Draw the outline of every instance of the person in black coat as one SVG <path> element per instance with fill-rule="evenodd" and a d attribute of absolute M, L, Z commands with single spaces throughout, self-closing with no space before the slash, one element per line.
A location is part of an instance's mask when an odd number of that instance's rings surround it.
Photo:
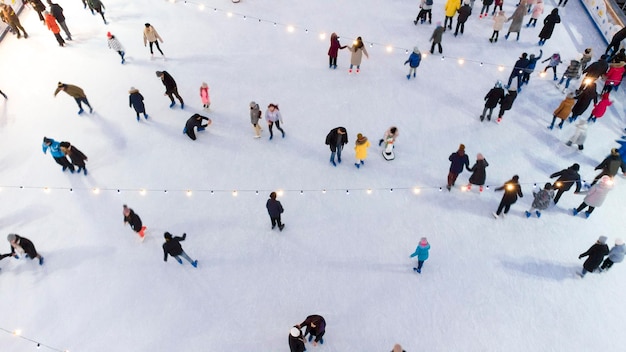
<path fill-rule="evenodd" d="M 581 91 L 589 84 L 596 81 L 596 80 L 607 72 L 609 68 L 608 57 L 607 55 L 602 55 L 599 60 L 591 64 L 581 71 L 584 75 L 584 79 L 582 81 L 580 86 L 577 91 Z"/>
<path fill-rule="evenodd" d="M 318 315 L 310 315 L 301 323 L 295 326 L 298 328 L 306 327 L 305 331 L 304 336 L 310 335 L 308 339 L 309 343 L 314 337 L 313 345 L 316 346 L 318 342 L 322 344 L 324 343 L 323 336 L 325 333 L 325 328 L 326 324 L 325 320 L 322 316 Z"/>
<path fill-rule="evenodd" d="M 47 0 L 47 4 L 48 3 L 50 8 L 50 12 L 56 20 L 63 31 L 65 32 L 66 36 L 66 40 L 72 40 L 70 31 L 69 30 L 65 22 L 66 19 L 63 13 L 63 9 L 60 5 L 56 3 L 52 3 L 52 0 Z"/>
<path fill-rule="evenodd" d="M 295 326 L 291 328 L 288 340 L 289 345 L 290 349 L 290 352 L 302 352 L 306 351 L 305 342 L 304 338 L 300 329 Z"/>
<path fill-rule="evenodd" d="M 183 131 L 191 140 L 196 140 L 196 136 L 194 130 L 196 127 L 199 132 L 205 130 L 207 126 L 211 124 L 211 120 L 207 117 L 200 115 L 196 113 L 187 120 L 186 125 Z M 206 124 L 202 124 L 205 119 L 207 122 Z"/>
<path fill-rule="evenodd" d="M 511 85 L 513 78 L 517 78 L 517 87 L 521 89 L 522 83 L 522 79 L 524 71 L 528 66 L 530 62 L 528 58 L 528 54 L 524 52 L 516 62 L 512 71 L 509 77 L 507 85 L 507 89 L 511 87 Z"/>
<path fill-rule="evenodd" d="M 494 86 L 487 94 L 484 99 L 485 101 L 485 105 L 482 113 L 479 120 L 483 121 L 486 117 L 488 121 L 490 121 L 493 110 L 498 104 L 505 95 L 504 89 L 502 87 L 502 81 L 497 81 Z M 486 113 L 488 109 L 488 114 Z"/>
<path fill-rule="evenodd" d="M 554 8 L 549 15 L 545 17 L 544 22 L 543 20 L 544 25 L 540 32 L 538 36 L 540 39 L 538 43 L 539 46 L 543 46 L 547 40 L 551 38 L 556 24 L 561 22 L 560 16 L 559 16 L 557 8 Z"/>
<path fill-rule="evenodd" d="M 168 232 L 164 233 L 165 242 L 162 247 L 163 247 L 164 257 L 164 261 L 167 261 L 168 254 L 173 257 L 181 264 L 182 264 L 181 256 L 191 263 L 192 266 L 197 267 L 197 260 L 192 260 L 185 252 L 182 248 L 180 242 L 185 240 L 186 236 L 184 232 L 182 238 L 178 236 L 174 237 Z"/>
<path fill-rule="evenodd" d="M 584 277 L 587 272 L 592 272 L 598 269 L 604 258 L 604 256 L 608 255 L 609 251 L 608 245 L 606 244 L 607 238 L 606 236 L 600 236 L 596 243 L 590 247 L 587 251 L 579 255 L 579 259 L 582 259 L 584 257 L 588 257 L 586 261 L 584 262 L 582 271 L 578 276 Z"/>
<path fill-rule="evenodd" d="M 553 184 L 553 189 L 558 190 L 554 199 L 554 204 L 557 204 L 559 200 L 563 193 L 569 190 L 576 183 L 576 189 L 574 193 L 577 194 L 580 192 L 581 186 L 581 178 L 578 172 L 580 168 L 579 163 L 575 163 L 569 167 L 558 172 L 556 172 L 550 175 L 550 178 L 559 177 Z"/>
<path fill-rule="evenodd" d="M 479 191 L 482 192 L 483 190 L 483 186 L 486 180 L 486 169 L 489 165 L 484 156 L 480 153 L 477 154 L 477 159 L 475 163 L 472 167 L 467 170 L 473 173 L 472 174 L 469 179 L 469 184 L 467 185 L 467 189 L 470 190 L 472 185 L 479 185 Z"/>
<path fill-rule="evenodd" d="M 130 224 L 131 229 L 137 233 L 141 239 L 144 239 L 145 235 L 146 226 L 143 226 L 141 218 L 130 208 L 125 204 L 123 206 L 124 224 Z"/>
<path fill-rule="evenodd" d="M 586 85 L 575 97 L 576 101 L 577 100 L 572 109 L 572 116 L 569 117 L 568 121 L 571 123 L 575 121 L 581 115 L 585 112 L 593 100 L 594 105 L 597 104 L 597 95 L 596 86 L 595 82 L 591 82 Z"/>
<path fill-rule="evenodd" d="M 334 166 L 336 166 L 335 159 L 335 154 L 337 154 L 337 162 L 341 164 L 341 153 L 344 145 L 348 143 L 348 136 L 347 131 L 345 127 L 338 127 L 333 129 L 328 133 L 326 137 L 325 144 L 329 146 L 331 151 L 330 163 Z"/>
<path fill-rule="evenodd" d="M 137 121 L 140 121 L 140 114 L 142 113 L 147 120 L 149 117 L 145 110 L 145 106 L 143 102 L 144 98 L 140 92 L 135 87 L 131 87 L 129 91 L 129 107 L 133 107 L 136 112 Z"/>
<path fill-rule="evenodd" d="M 626 27 L 622 28 L 622 29 L 615 33 L 607 47 L 605 51 L 605 54 L 610 55 L 608 54 L 616 53 L 619 49 L 619 47 L 621 43 L 625 38 L 626 40 Z"/>
<path fill-rule="evenodd" d="M 465 152 L 465 145 L 460 143 L 458 150 L 449 156 L 449 160 L 451 163 L 448 174 L 447 179 L 447 184 L 446 188 L 450 191 L 452 186 L 454 186 L 458 175 L 462 172 L 464 168 L 469 169 L 469 159 Z"/>
<path fill-rule="evenodd" d="M 85 176 L 89 172 L 87 171 L 85 161 L 88 160 L 87 156 L 81 151 L 77 148 L 66 141 L 64 141 L 59 144 L 61 150 L 64 154 L 70 158 L 72 164 L 78 167 L 77 171 L 79 174 L 82 170 Z"/>
<path fill-rule="evenodd" d="M 505 112 L 511 109 L 514 102 L 518 94 L 518 90 L 515 87 L 511 86 L 507 91 L 504 97 L 500 99 L 500 108 L 498 113 L 498 117 L 496 120 L 497 123 L 500 123 Z"/>
<path fill-rule="evenodd" d="M 37 251 L 33 243 L 28 239 L 20 236 L 16 234 L 10 234 L 6 237 L 11 246 L 11 253 L 7 256 L 12 256 L 19 260 L 19 255 L 25 254 L 27 258 L 33 260 L 36 258 L 38 259 L 39 265 L 43 265 L 44 259 Z"/>
<path fill-rule="evenodd" d="M 168 96 L 171 101 L 170 108 L 173 108 L 175 106 L 174 95 L 179 100 L 181 105 L 181 109 L 185 108 L 184 107 L 184 101 L 180 96 L 177 90 L 177 86 L 175 81 L 171 75 L 166 71 L 156 71 L 156 76 L 160 78 L 162 82 L 166 89 L 164 95 Z"/>
<path fill-rule="evenodd" d="M 43 13 L 46 9 L 45 5 L 40 1 L 42 0 L 27 0 L 23 2 L 25 3 L 29 3 L 31 6 L 38 14 L 40 21 L 45 22 L 44 18 Z"/>
<path fill-rule="evenodd" d="M 464 4 L 456 11 L 460 14 L 457 17 L 457 22 L 456 29 L 454 34 L 455 38 L 458 34 L 460 28 L 460 33 L 463 34 L 464 32 L 464 25 L 467 20 L 471 14 L 472 7 L 470 5 L 469 0 L 465 0 Z"/>
<path fill-rule="evenodd" d="M 591 186 L 595 185 L 601 177 L 606 175 L 612 178 L 614 178 L 621 167 L 621 169 L 623 174 L 626 176 L 626 164 L 623 160 L 617 148 L 612 148 L 609 156 L 604 159 L 594 170 L 602 170 L 601 173 L 596 176 L 591 184 Z"/>
<path fill-rule="evenodd" d="M 496 212 L 491 214 L 497 219 L 504 209 L 504 214 L 508 213 L 510 209 L 510 206 L 516 202 L 519 196 L 521 199 L 523 196 L 521 186 L 519 183 L 519 175 L 514 175 L 511 180 L 505 182 L 503 186 L 497 188 L 493 191 L 499 191 L 504 190 L 504 194 Z"/>
<path fill-rule="evenodd" d="M 282 231 L 285 225 L 281 221 L 281 215 L 284 211 L 284 210 L 280 201 L 276 200 L 277 195 L 276 192 L 271 192 L 269 198 L 266 203 L 266 207 L 271 220 L 272 230 L 278 225 L 280 231 Z"/>

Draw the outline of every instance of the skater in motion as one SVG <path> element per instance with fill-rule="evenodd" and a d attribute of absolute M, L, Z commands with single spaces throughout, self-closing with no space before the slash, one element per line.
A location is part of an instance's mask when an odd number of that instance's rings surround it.
<path fill-rule="evenodd" d="M 25 39 L 29 37 L 25 30 L 22 26 L 20 22 L 19 18 L 11 6 L 7 4 L 0 3 L 0 18 L 11 28 L 13 33 L 15 33 L 19 40 L 23 34 Z M 19 34 L 21 30 L 22 34 Z"/>
<path fill-rule="evenodd" d="M 433 32 L 430 39 L 432 42 L 430 53 L 433 54 L 434 52 L 435 45 L 437 45 L 439 54 L 442 54 L 442 47 L 441 43 L 443 34 L 445 30 L 445 29 L 441 24 L 441 22 L 437 22 L 436 27 Z"/>
<path fill-rule="evenodd" d="M 338 35 L 337 34 L 333 32 L 331 35 L 330 40 L 330 46 L 328 51 L 329 61 L 329 68 L 336 69 L 337 65 L 338 51 L 347 47 L 346 45 L 342 46 L 339 41 Z"/>
<path fill-rule="evenodd" d="M 39 254 L 36 249 L 33 243 L 28 239 L 20 236 L 16 234 L 8 234 L 7 239 L 11 246 L 11 253 L 4 256 L 11 256 L 17 259 L 21 256 L 25 256 L 26 258 L 30 258 L 31 260 L 38 259 L 39 265 L 43 265 L 44 261 L 44 257 Z"/>
<path fill-rule="evenodd" d="M 84 111 L 82 107 L 82 103 L 85 103 L 90 110 L 89 112 L 92 113 L 93 109 L 89 103 L 83 89 L 77 86 L 60 82 L 58 82 L 58 86 L 54 93 L 55 98 L 60 91 L 62 91 L 74 98 L 79 108 L 78 115 L 82 114 Z"/>
<path fill-rule="evenodd" d="M 85 176 L 86 176 L 88 172 L 86 168 L 85 162 L 88 160 L 87 156 L 83 153 L 77 148 L 66 141 L 59 143 L 62 152 L 70 158 L 72 164 L 78 167 L 77 171 L 79 174 L 82 170 Z"/>
<path fill-rule="evenodd" d="M 428 258 L 429 256 L 430 245 L 426 237 L 422 237 L 415 251 L 410 256 L 410 258 L 417 256 L 418 260 L 418 266 L 413 268 L 414 271 L 421 274 L 421 270 L 424 263 Z"/>
<path fill-rule="evenodd" d="M 259 106 L 256 102 L 252 101 L 249 105 L 250 109 L 250 120 L 255 132 L 254 138 L 261 138 L 261 132 L 262 130 L 260 125 L 259 122 L 261 119 L 262 113 Z"/>
<path fill-rule="evenodd" d="M 69 30 L 65 22 L 66 19 L 63 13 L 63 8 L 59 5 L 55 3 L 52 3 L 52 0 L 46 0 L 49 5 L 51 14 L 53 15 L 61 28 L 65 33 L 66 35 L 66 40 L 72 40 L 70 31 Z"/>
<path fill-rule="evenodd" d="M 511 206 L 513 204 L 517 201 L 518 197 L 521 198 L 523 197 L 521 186 L 519 183 L 519 175 L 514 175 L 511 180 L 505 182 L 503 186 L 497 188 L 493 191 L 504 191 L 504 193 L 501 201 L 496 212 L 491 214 L 497 219 L 500 215 L 504 209 L 504 215 L 508 214 Z"/>
<path fill-rule="evenodd" d="M 130 87 L 129 94 L 129 107 L 134 108 L 136 113 L 136 117 L 137 121 L 140 121 L 140 114 L 143 114 L 146 121 L 149 117 L 145 110 L 145 106 L 143 102 L 144 98 L 139 90 L 134 87 Z"/>
<path fill-rule="evenodd" d="M 285 138 L 285 134 L 284 130 L 279 126 L 283 122 L 281 112 L 280 114 L 279 108 L 277 104 L 270 103 L 268 106 L 265 117 L 267 121 L 270 134 L 269 140 L 273 140 L 273 126 L 275 125 L 277 129 L 281 132 L 283 138 Z"/>
<path fill-rule="evenodd" d="M 281 215 L 284 211 L 281 202 L 277 200 L 277 196 L 276 192 L 271 192 L 269 198 L 266 203 L 266 208 L 270 217 L 272 228 L 273 229 L 278 225 L 279 230 L 282 231 L 285 226 L 281 220 Z"/>
<path fill-rule="evenodd" d="M 594 170 L 602 170 L 594 179 L 591 185 L 595 185 L 602 177 L 606 175 L 612 178 L 614 178 L 617 174 L 620 168 L 625 177 L 626 175 L 626 164 L 623 160 L 617 148 L 612 148 L 609 155 L 599 164 L 598 164 Z"/>
<path fill-rule="evenodd" d="M 318 343 L 323 344 L 324 342 L 323 336 L 325 333 L 325 328 L 326 324 L 325 320 L 322 316 L 318 315 L 310 315 L 301 323 L 295 326 L 300 329 L 303 327 L 307 328 L 305 329 L 304 338 L 309 334 L 308 341 L 311 342 L 314 337 L 313 346 L 317 346 Z"/>
<path fill-rule="evenodd" d="M 176 104 L 174 100 L 174 95 L 178 99 L 181 105 L 181 109 L 184 109 L 184 102 L 182 98 L 179 94 L 177 90 L 177 85 L 175 81 L 171 75 L 166 71 L 156 71 L 156 76 L 160 78 L 162 82 L 166 89 L 164 95 L 169 97 L 171 101 L 170 108 L 173 108 Z"/>
<path fill-rule="evenodd" d="M 465 33 L 464 32 L 464 26 L 467 20 L 471 14 L 472 7 L 470 5 L 470 1 L 468 0 L 464 0 L 463 4 L 458 10 L 457 23 L 454 35 L 456 37 L 460 31 L 461 34 Z"/>
<path fill-rule="evenodd" d="M 152 58 L 154 54 L 153 51 L 153 45 L 155 45 L 157 49 L 161 54 L 164 58 L 164 54 L 159 46 L 159 40 L 162 44 L 164 42 L 154 27 L 149 23 L 145 23 L 145 27 L 143 33 L 143 37 L 144 45 L 145 47 L 149 43 L 150 52 Z"/>
<path fill-rule="evenodd" d="M 196 260 L 192 260 L 185 252 L 182 248 L 180 242 L 186 240 L 186 233 L 183 233 L 182 237 L 177 236 L 173 237 L 169 232 L 164 232 L 165 243 L 163 244 L 164 260 L 166 262 L 169 254 L 171 256 L 180 264 L 183 264 L 181 257 L 189 261 L 193 267 L 197 267 L 198 261 Z"/>
<path fill-rule="evenodd" d="M 541 210 L 545 210 L 549 207 L 554 196 L 554 192 L 552 188 L 552 183 L 546 183 L 543 189 L 537 192 L 533 192 L 534 199 L 531 208 L 525 212 L 527 218 L 531 217 L 533 210 L 537 217 L 541 217 Z"/>
<path fill-rule="evenodd" d="M 482 192 L 486 179 L 486 168 L 489 164 L 481 153 L 478 153 L 477 155 L 475 164 L 467 170 L 473 174 L 470 176 L 468 185 L 466 186 L 468 191 L 471 190 L 472 185 L 476 185 L 479 186 L 479 192 Z"/>
<path fill-rule="evenodd" d="M 553 72 L 553 79 L 554 81 L 558 80 L 556 67 L 561 63 L 562 63 L 561 58 L 559 53 L 558 52 L 553 54 L 548 58 L 540 62 L 542 62 L 543 63 L 549 61 L 548 65 L 546 66 L 542 72 L 542 74 L 545 74 L 549 68 L 552 68 Z"/>
<path fill-rule="evenodd" d="M 504 97 L 500 99 L 500 108 L 498 113 L 498 117 L 496 120 L 497 124 L 501 122 L 505 112 L 511 109 L 513 104 L 516 99 L 518 92 L 521 88 L 516 88 L 516 84 L 514 82 L 508 89 L 505 93 Z"/>
<path fill-rule="evenodd" d="M 410 68 L 408 75 L 406 76 L 408 80 L 409 79 L 411 78 L 411 74 L 415 79 L 416 75 L 416 68 L 419 67 L 421 60 L 421 54 L 417 46 L 413 48 L 413 51 L 409 57 L 404 63 L 404 65 L 409 64 Z"/>
<path fill-rule="evenodd" d="M 566 143 L 567 146 L 572 146 L 572 144 L 576 144 L 578 148 L 581 152 L 584 148 L 584 143 L 587 137 L 587 133 L 588 125 L 587 120 L 582 119 L 576 123 L 576 129 L 574 133 Z"/>
<path fill-rule="evenodd" d="M 504 89 L 502 87 L 502 82 L 498 80 L 493 87 L 487 94 L 484 98 L 485 102 L 484 108 L 482 114 L 480 115 L 480 119 L 481 123 L 486 117 L 489 122 L 490 121 L 493 110 L 504 97 L 505 95 Z"/>
<path fill-rule="evenodd" d="M 122 45 L 119 41 L 111 32 L 107 32 L 107 38 L 108 47 L 113 50 L 117 52 L 120 55 L 121 59 L 121 64 L 125 64 L 125 53 L 124 49 Z"/>
<path fill-rule="evenodd" d="M 554 199 L 554 203 L 557 204 L 561 197 L 563 193 L 571 189 L 571 188 L 575 183 L 576 187 L 574 194 L 579 194 L 581 187 L 581 178 L 578 172 L 581 166 L 577 163 L 573 163 L 570 167 L 554 173 L 550 175 L 550 178 L 559 177 L 553 184 L 553 189 L 558 191 Z"/>
<path fill-rule="evenodd" d="M 104 15 L 104 11 L 105 7 L 101 1 L 99 0 L 87 0 L 88 5 L 90 10 L 91 10 L 92 15 L 95 15 L 96 12 L 100 14 L 102 18 L 105 25 L 108 24 Z"/>
<path fill-rule="evenodd" d="M 578 274 L 582 279 L 586 274 L 588 272 L 593 272 L 598 269 L 604 258 L 609 252 L 608 244 L 606 246 L 607 236 L 600 236 L 596 242 L 585 252 L 579 255 L 578 259 L 582 259 L 584 257 L 588 257 L 584 263 L 582 271 Z"/>
<path fill-rule="evenodd" d="M 553 113 L 553 118 L 551 124 L 547 127 L 551 130 L 553 129 L 557 118 L 561 120 L 558 126 L 561 130 L 565 121 L 569 116 L 576 101 L 574 92 L 569 92 L 565 98 Z"/>
<path fill-rule="evenodd" d="M 449 156 L 449 160 L 451 163 L 448 174 L 447 179 L 447 185 L 446 187 L 450 192 L 453 185 L 454 187 L 458 175 L 462 172 L 464 168 L 469 169 L 469 159 L 465 152 L 465 145 L 460 143 L 458 150 Z"/>
<path fill-rule="evenodd" d="M 493 17 L 494 24 L 493 25 L 493 32 L 491 38 L 488 40 L 492 43 L 496 42 L 498 41 L 499 33 L 502 30 L 503 26 L 507 19 L 504 11 L 500 10 L 497 15 Z"/>
<path fill-rule="evenodd" d="M 295 326 L 291 328 L 288 340 L 289 345 L 290 349 L 290 352 L 302 352 L 306 351 L 305 345 L 305 341 L 301 330 Z"/>
<path fill-rule="evenodd" d="M 515 10 L 512 16 L 508 18 L 506 22 L 511 21 L 507 34 L 505 35 L 505 39 L 508 39 L 511 33 L 516 33 L 516 39 L 518 42 L 521 30 L 523 18 L 526 14 L 526 0 L 520 0 L 519 6 Z"/>
<path fill-rule="evenodd" d="M 144 239 L 145 235 L 146 226 L 143 226 L 141 218 L 134 212 L 132 208 L 129 208 L 125 203 L 123 206 L 124 225 L 129 224 L 132 230 L 138 234 L 141 239 Z"/>
<path fill-rule="evenodd" d="M 200 89 L 200 94 L 201 100 L 203 104 L 203 108 L 208 111 L 210 106 L 209 86 L 206 82 L 202 82 Z"/>
<path fill-rule="evenodd" d="M 61 150 L 60 143 L 51 138 L 43 137 L 42 149 L 45 155 L 48 149 L 50 150 L 51 154 L 54 159 L 56 163 L 62 166 L 62 172 L 69 168 L 71 173 L 75 173 L 75 168 L 68 160 L 65 155 Z"/>
<path fill-rule="evenodd" d="M 357 169 L 364 165 L 364 162 L 367 157 L 367 150 L 370 146 L 370 143 L 367 138 L 360 133 L 358 133 L 354 148 L 356 161 L 354 165 L 358 168 Z"/>
<path fill-rule="evenodd" d="M 56 39 L 59 46 L 63 47 L 65 44 L 65 42 L 60 34 L 60 29 L 58 25 L 54 16 L 47 11 L 44 11 L 45 23 L 48 29 L 52 32 Z"/>
<path fill-rule="evenodd" d="M 428 17 L 428 24 L 432 23 L 432 12 L 433 0 L 421 0 L 420 5 L 420 10 L 415 20 L 413 22 L 416 26 L 418 21 L 422 24 L 425 22 L 427 17 Z"/>
<path fill-rule="evenodd" d="M 556 24 L 560 23 L 561 21 L 557 8 L 554 8 L 549 15 L 545 17 L 543 21 L 544 25 L 540 32 L 538 36 L 540 38 L 538 44 L 539 46 L 543 46 L 547 40 L 551 38 Z"/>
<path fill-rule="evenodd" d="M 209 125 L 213 122 L 209 118 L 196 113 L 190 117 L 187 121 L 183 132 L 192 140 L 196 140 L 196 137 L 194 129 L 197 128 L 198 132 L 204 131 L 208 125 Z M 207 121 L 204 125 L 203 121 Z"/>
<path fill-rule="evenodd" d="M 360 73 L 360 65 L 364 54 L 367 59 L 369 56 L 361 37 L 359 36 L 354 42 L 352 46 L 348 48 L 351 53 L 350 67 L 348 73 L 352 73 L 353 66 L 356 66 L 356 73 Z"/>
<path fill-rule="evenodd" d="M 574 122 L 577 118 L 585 112 L 593 100 L 594 105 L 598 103 L 597 96 L 596 86 L 595 82 L 591 82 L 584 87 L 582 91 L 581 91 L 575 96 L 576 102 L 572 108 L 572 116 L 567 120 L 571 123 Z"/>
<path fill-rule="evenodd" d="M 335 162 L 335 155 L 337 155 L 337 163 L 341 163 L 341 153 L 344 145 L 348 143 L 348 139 L 347 130 L 343 127 L 338 127 L 333 129 L 328 133 L 326 137 L 325 144 L 329 146 L 331 151 L 330 162 L 333 166 L 337 166 Z"/>
<path fill-rule="evenodd" d="M 601 177 L 600 182 L 593 186 L 586 192 L 580 192 L 583 193 L 587 193 L 583 201 L 578 208 L 573 209 L 573 215 L 576 216 L 586 208 L 588 207 L 588 210 L 584 212 L 587 219 L 596 208 L 601 206 L 606 198 L 609 192 L 613 187 L 613 180 L 607 175 Z"/>
<path fill-rule="evenodd" d="M 626 249 L 624 242 L 621 238 L 616 238 L 614 246 L 609 252 L 607 257 L 602 264 L 600 268 L 601 271 L 610 269 L 614 263 L 619 263 L 623 261 L 625 255 Z"/>

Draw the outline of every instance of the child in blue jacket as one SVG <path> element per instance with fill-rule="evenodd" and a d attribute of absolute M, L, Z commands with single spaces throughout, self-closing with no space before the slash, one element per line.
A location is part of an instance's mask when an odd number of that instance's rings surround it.
<path fill-rule="evenodd" d="M 417 46 L 415 46 L 413 51 L 405 62 L 404 64 L 405 66 L 408 62 L 410 66 L 410 70 L 409 73 L 406 77 L 410 79 L 412 73 L 413 77 L 416 77 L 416 69 L 419 65 L 421 61 L 421 54 Z"/>
<path fill-rule="evenodd" d="M 49 148 L 52 156 L 57 163 L 63 167 L 62 172 L 69 168 L 72 174 L 75 172 L 75 168 L 69 161 L 61 150 L 60 143 L 51 138 L 43 137 L 42 149 L 45 155 Z"/>
<path fill-rule="evenodd" d="M 414 253 L 410 255 L 411 258 L 417 256 L 418 258 L 418 265 L 415 269 L 414 267 L 413 270 L 419 273 L 421 273 L 421 269 L 423 265 L 424 261 L 428 260 L 429 255 L 430 245 L 428 242 L 426 237 L 422 237 L 419 244 L 416 249 Z"/>

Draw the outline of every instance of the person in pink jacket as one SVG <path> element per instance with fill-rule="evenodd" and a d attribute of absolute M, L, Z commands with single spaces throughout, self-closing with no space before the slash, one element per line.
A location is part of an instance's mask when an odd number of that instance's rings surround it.
<path fill-rule="evenodd" d="M 526 25 L 526 27 L 531 27 L 529 26 L 535 27 L 536 25 L 537 19 L 542 15 L 544 11 L 544 7 L 543 0 L 537 0 L 537 2 L 532 11 L 531 19 L 529 21 Z M 529 2 L 529 6 L 531 6 L 530 4 Z"/>
<path fill-rule="evenodd" d="M 613 88 L 617 88 L 620 85 L 625 72 L 625 67 L 624 67 L 626 63 L 622 62 L 616 63 L 610 63 L 609 69 L 605 75 L 606 78 L 604 88 L 603 86 L 602 94 L 611 92 Z"/>
<path fill-rule="evenodd" d="M 210 106 L 209 85 L 205 82 L 203 82 L 200 88 L 200 95 L 203 105 L 204 110 L 208 110 Z"/>
<path fill-rule="evenodd" d="M 600 101 L 596 104 L 595 105 L 592 111 L 590 116 L 587 121 L 590 122 L 595 123 L 597 118 L 601 118 L 605 113 L 608 107 L 612 105 L 612 101 L 609 100 L 609 93 L 607 92 L 602 94 L 602 97 Z"/>
<path fill-rule="evenodd" d="M 583 210 L 588 207 L 588 210 L 584 212 L 587 219 L 596 207 L 600 207 L 603 203 L 608 193 L 613 187 L 613 181 L 609 175 L 605 175 L 599 180 L 601 181 L 593 186 L 586 192 L 587 194 L 583 201 L 578 208 L 574 208 L 572 211 L 573 215 L 575 216 Z"/>

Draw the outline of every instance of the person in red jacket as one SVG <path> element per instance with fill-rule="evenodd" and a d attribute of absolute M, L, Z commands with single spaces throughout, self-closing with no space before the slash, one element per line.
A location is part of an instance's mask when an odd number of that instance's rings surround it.
<path fill-rule="evenodd" d="M 601 99 L 594 107 L 589 118 L 588 118 L 587 122 L 591 122 L 595 123 L 597 118 L 601 118 L 605 113 L 608 107 L 612 105 L 612 101 L 609 100 L 609 93 L 607 92 L 603 94 Z"/>
<path fill-rule="evenodd" d="M 329 68 L 335 69 L 337 68 L 337 64 L 338 50 L 346 48 L 346 46 L 341 46 L 340 41 L 339 43 L 339 38 L 336 33 L 333 32 L 331 35 L 330 42 L 330 46 L 328 51 L 329 61 Z"/>
<path fill-rule="evenodd" d="M 59 46 L 63 47 L 65 45 L 65 41 L 64 40 L 60 34 L 60 28 L 57 23 L 55 17 L 47 11 L 44 12 L 45 19 L 45 23 L 47 27 L 54 35 L 59 45 Z"/>
<path fill-rule="evenodd" d="M 602 94 L 611 92 L 613 88 L 617 88 L 620 85 L 625 72 L 625 65 L 626 63 L 622 62 L 616 63 L 611 63 L 608 70 L 605 75 L 606 79 L 605 80 L 605 84 L 602 91 Z"/>

